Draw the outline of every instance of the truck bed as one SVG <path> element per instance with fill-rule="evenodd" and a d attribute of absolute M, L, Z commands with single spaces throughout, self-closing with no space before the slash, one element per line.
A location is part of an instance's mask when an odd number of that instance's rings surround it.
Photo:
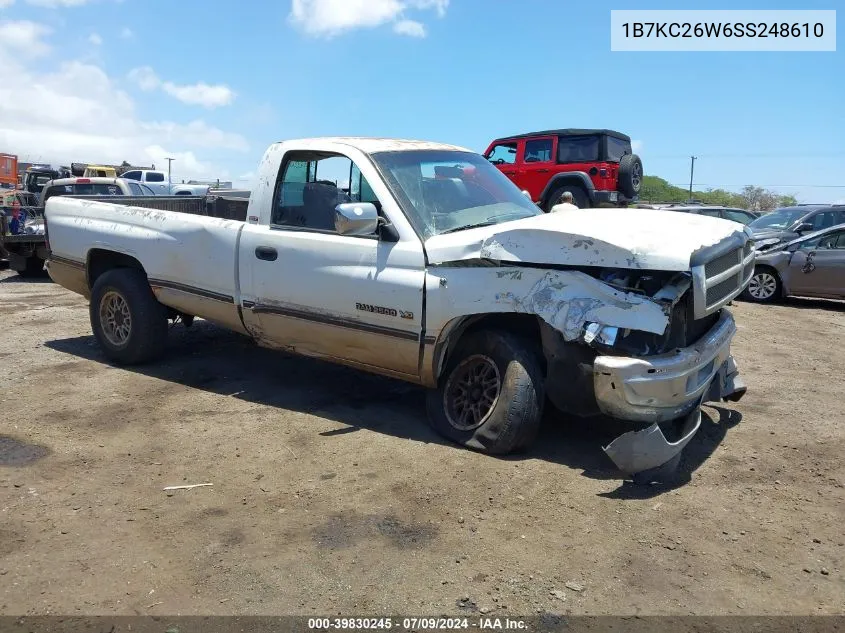
<path fill-rule="evenodd" d="M 245 222 L 247 216 L 248 198 L 232 196 L 220 196 L 216 195 L 202 196 L 193 196 L 178 195 L 174 196 L 146 196 L 142 197 L 130 196 L 63 196 L 68 198 L 99 201 L 128 206 L 161 210 L 220 218 Z"/>

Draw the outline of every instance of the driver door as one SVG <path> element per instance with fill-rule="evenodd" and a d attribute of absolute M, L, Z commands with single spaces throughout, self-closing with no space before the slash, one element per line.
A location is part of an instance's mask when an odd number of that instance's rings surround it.
<path fill-rule="evenodd" d="M 293 151 L 284 156 L 273 198 L 270 225 L 246 224 L 242 232 L 240 251 L 244 318 L 251 333 L 264 345 L 289 350 L 303 355 L 328 359 L 407 378 L 419 377 L 425 266 L 422 245 L 417 238 L 388 241 L 375 232 L 370 235 L 341 235 L 334 226 L 335 207 L 342 202 L 370 202 L 383 207 L 358 166 L 347 157 L 337 154 Z"/>

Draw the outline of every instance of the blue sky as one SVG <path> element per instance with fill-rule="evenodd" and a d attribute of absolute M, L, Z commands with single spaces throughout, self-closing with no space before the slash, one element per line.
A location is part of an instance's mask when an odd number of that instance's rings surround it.
<path fill-rule="evenodd" d="M 754 184 L 769 186 L 808 202 L 845 199 L 845 52 L 830 53 L 611 53 L 608 4 L 541 0 L 514 2 L 480 0 L 253 0 L 237 3 L 221 0 L 149 0 L 142 4 L 109 0 L 0 0 L 0 150 L 53 161 L 145 161 L 173 155 L 175 176 L 247 179 L 268 144 L 279 139 L 326 135 L 371 135 L 442 140 L 482 151 L 495 136 L 556 127 L 606 127 L 623 131 L 637 141 L 647 172 L 681 184 L 689 181 L 689 154 L 696 154 L 696 187 Z M 650 2 L 642 6 L 649 9 L 733 9 L 732 3 Z M 796 2 L 748 0 L 743 9 L 797 9 Z M 814 2 L 812 9 L 836 9 L 837 1 Z M 4 97 L 18 99 L 17 108 L 4 104 Z"/>

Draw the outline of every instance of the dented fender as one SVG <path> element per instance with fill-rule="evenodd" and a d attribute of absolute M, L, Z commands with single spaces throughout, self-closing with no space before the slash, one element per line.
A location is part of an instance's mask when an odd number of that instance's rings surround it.
<path fill-rule="evenodd" d="M 578 342 L 587 323 L 593 322 L 608 326 L 663 334 L 670 319 L 661 305 L 641 295 L 618 290 L 580 271 L 552 270 L 536 268 L 500 266 L 435 266 L 428 269 L 426 277 L 427 351 L 424 359 L 422 376 L 424 384 L 435 385 L 450 339 L 472 321 L 490 314 L 517 314 L 534 315 L 560 334 L 566 342 Z"/>
<path fill-rule="evenodd" d="M 427 308 L 430 330 L 439 334 L 455 318 L 478 314 L 503 313 L 534 314 L 562 333 L 566 341 L 574 341 L 580 336 L 586 323 L 594 322 L 609 326 L 662 334 L 668 325 L 668 317 L 661 305 L 641 295 L 618 290 L 580 271 L 553 270 L 515 267 L 432 267 L 428 273 L 426 282 Z"/>

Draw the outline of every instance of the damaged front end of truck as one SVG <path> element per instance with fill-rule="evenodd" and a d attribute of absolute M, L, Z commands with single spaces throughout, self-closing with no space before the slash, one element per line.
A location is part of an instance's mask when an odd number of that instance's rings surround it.
<path fill-rule="evenodd" d="M 726 305 L 747 286 L 754 268 L 754 250 L 748 233 L 722 223 L 699 243 L 676 244 L 674 249 L 641 244 L 636 235 L 613 240 L 606 229 L 601 239 L 550 227 L 548 219 L 529 220 L 533 224 L 486 236 L 475 250 L 434 243 L 433 255 L 452 259 L 436 265 L 437 274 L 450 278 L 463 290 L 462 305 L 476 305 L 479 311 L 529 314 L 539 316 L 542 347 L 546 362 L 546 395 L 559 410 L 581 416 L 605 415 L 625 422 L 630 429 L 603 448 L 620 471 L 647 480 L 650 474 L 677 463 L 681 452 L 700 428 L 702 403 L 740 400 L 746 391 L 729 348 L 737 327 Z"/>

